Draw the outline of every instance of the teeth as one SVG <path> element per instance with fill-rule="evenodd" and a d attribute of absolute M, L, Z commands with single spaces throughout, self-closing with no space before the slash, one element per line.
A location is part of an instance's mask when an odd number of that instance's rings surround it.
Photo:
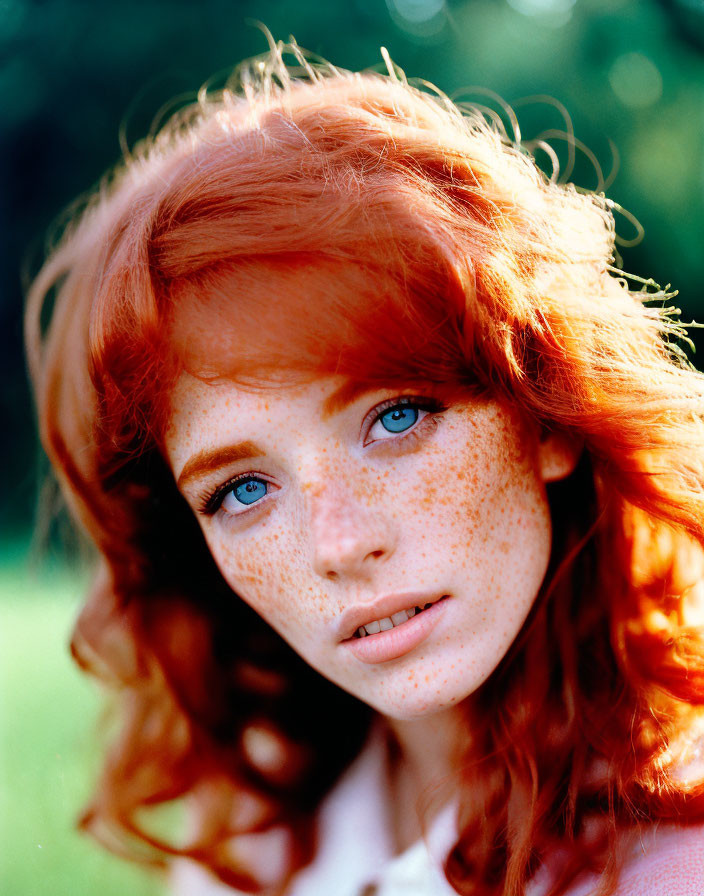
<path fill-rule="evenodd" d="M 380 632 L 387 631 L 394 627 L 402 624 L 421 611 L 420 607 L 414 607 L 407 610 L 403 610 L 396 613 L 389 617 L 371 622 L 365 626 L 361 626 L 355 633 L 355 637 L 364 637 L 369 634 L 376 634 Z M 425 605 L 422 609 L 425 609 L 433 604 L 430 603 Z"/>

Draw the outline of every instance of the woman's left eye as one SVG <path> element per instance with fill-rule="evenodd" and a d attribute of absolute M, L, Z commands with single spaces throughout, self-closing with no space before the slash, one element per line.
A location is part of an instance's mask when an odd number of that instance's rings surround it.
<path fill-rule="evenodd" d="M 386 440 L 412 430 L 420 420 L 424 419 L 428 414 L 442 410 L 437 403 L 430 400 L 410 399 L 393 400 L 376 409 L 374 421 L 367 434 L 367 443 L 382 440 Z"/>
<path fill-rule="evenodd" d="M 384 429 L 391 433 L 399 433 L 405 431 L 415 424 L 418 420 L 420 411 L 417 407 L 409 406 L 398 406 L 385 412 L 379 416 L 378 421 Z"/>

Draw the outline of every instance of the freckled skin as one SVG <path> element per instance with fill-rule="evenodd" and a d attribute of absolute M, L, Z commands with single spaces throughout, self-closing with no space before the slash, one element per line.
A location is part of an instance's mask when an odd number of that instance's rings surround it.
<path fill-rule="evenodd" d="M 226 382 L 207 383 L 184 374 L 176 385 L 165 446 L 176 478 L 192 454 L 248 440 L 263 446 L 264 457 L 239 461 L 183 486 L 217 564 L 233 590 L 262 615 L 314 668 L 391 719 L 418 719 L 451 707 L 477 689 L 498 665 L 525 620 L 543 580 L 549 557 L 551 530 L 544 482 L 566 475 L 577 461 L 573 451 L 551 436 L 544 439 L 510 407 L 489 400 L 455 403 L 438 416 L 424 416 L 414 427 L 415 436 L 386 434 L 366 445 L 360 429 L 366 414 L 379 403 L 400 394 L 391 389 L 364 396 L 325 420 L 322 413 L 323 401 L 343 381 L 329 376 L 303 386 L 278 387 L 263 395 Z M 399 659 L 375 665 L 364 664 L 339 643 L 336 627 L 344 609 L 388 592 L 415 591 L 452 595 L 430 637 Z M 269 494 L 237 515 L 222 508 L 210 517 L 196 511 L 203 496 L 241 473 L 259 474 L 269 483 Z"/>

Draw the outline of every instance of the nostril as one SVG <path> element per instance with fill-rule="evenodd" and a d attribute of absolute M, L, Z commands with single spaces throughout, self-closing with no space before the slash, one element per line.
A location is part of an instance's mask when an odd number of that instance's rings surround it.
<path fill-rule="evenodd" d="M 315 532 L 311 551 L 313 567 L 317 574 L 329 582 L 335 582 L 344 579 L 349 575 L 368 575 L 389 556 L 390 549 L 379 536 L 370 531 L 363 531 L 361 525 L 352 530 L 344 531 L 327 526 L 327 531 Z"/>

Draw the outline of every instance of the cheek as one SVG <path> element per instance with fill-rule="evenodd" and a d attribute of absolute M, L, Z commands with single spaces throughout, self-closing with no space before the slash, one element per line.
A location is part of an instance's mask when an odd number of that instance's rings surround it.
<path fill-rule="evenodd" d="M 291 618 L 296 604 L 291 595 L 299 594 L 305 586 L 300 556 L 290 541 L 290 533 L 282 526 L 272 526 L 259 531 L 256 536 L 248 539 L 228 539 L 227 534 L 205 535 L 212 554 L 221 572 L 233 591 L 276 628 L 280 629 L 282 620 Z"/>
<path fill-rule="evenodd" d="M 532 444 L 520 427 L 497 411 L 489 410 L 479 420 L 471 419 L 451 433 L 454 449 L 426 455 L 416 488 L 421 494 L 416 524 L 419 536 L 428 546 L 428 556 L 434 556 L 440 546 L 449 552 L 453 565 L 462 568 L 480 586 L 492 592 L 522 577 L 530 587 L 538 587 L 548 563 L 551 533 L 549 510 L 543 484 L 538 474 L 531 448 Z"/>

